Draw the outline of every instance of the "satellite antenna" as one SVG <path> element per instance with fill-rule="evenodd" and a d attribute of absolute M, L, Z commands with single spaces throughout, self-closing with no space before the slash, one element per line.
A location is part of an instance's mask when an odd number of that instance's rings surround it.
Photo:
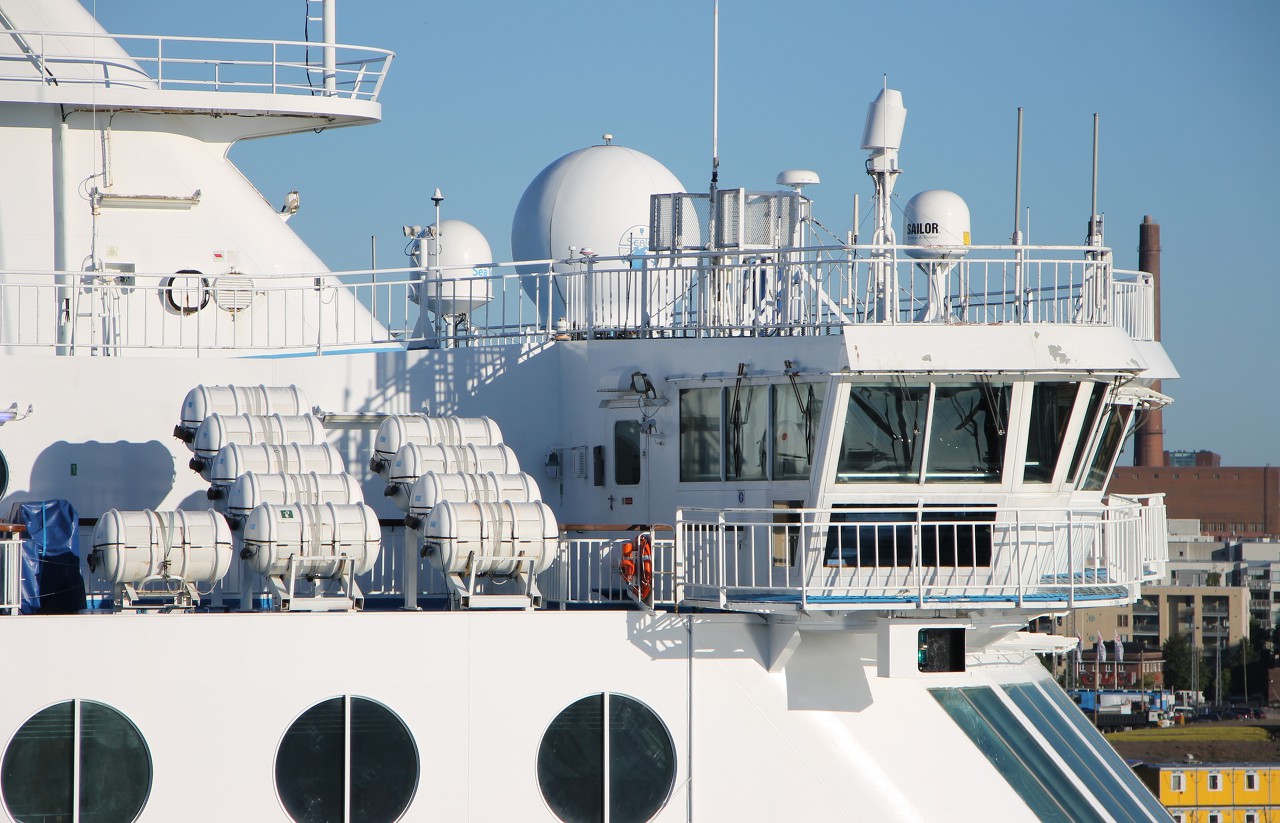
<path fill-rule="evenodd" d="M 890 247 L 897 241 L 892 227 L 891 196 L 897 176 L 901 171 L 897 160 L 907 111 L 903 105 L 901 92 L 888 87 L 885 74 L 884 86 L 878 96 L 869 106 L 861 147 L 872 152 L 866 163 L 866 171 L 873 179 L 875 187 L 875 209 L 873 246 Z M 895 279 L 894 252 L 892 248 L 883 248 L 873 255 L 880 259 L 872 265 L 875 273 L 875 319 L 892 321 L 893 317 L 889 307 L 896 290 Z"/>

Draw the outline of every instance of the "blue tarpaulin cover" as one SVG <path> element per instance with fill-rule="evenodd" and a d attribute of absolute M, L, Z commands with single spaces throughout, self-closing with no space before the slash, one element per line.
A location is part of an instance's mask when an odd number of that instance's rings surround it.
<path fill-rule="evenodd" d="M 26 538 L 23 542 L 22 596 L 21 611 L 25 614 L 74 614 L 85 608 L 86 599 L 78 549 L 78 516 L 74 507 L 66 499 L 16 504 L 14 520 L 26 527 Z"/>

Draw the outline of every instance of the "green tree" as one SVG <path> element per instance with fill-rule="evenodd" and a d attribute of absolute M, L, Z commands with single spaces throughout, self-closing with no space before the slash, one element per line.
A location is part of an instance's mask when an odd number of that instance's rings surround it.
<path fill-rule="evenodd" d="M 1196 665 L 1200 662 L 1193 653 L 1189 634 L 1178 634 L 1170 637 L 1164 644 L 1162 648 L 1164 660 L 1163 667 L 1165 688 L 1177 690 L 1191 689 L 1195 680 Z M 1202 668 L 1199 681 L 1203 689 L 1204 680 Z"/>
<path fill-rule="evenodd" d="M 1223 645 L 1220 656 L 1217 648 L 1206 647 L 1204 651 L 1201 681 L 1207 700 L 1215 704 L 1227 703 L 1232 692 L 1233 672 L 1232 662 L 1233 660 L 1232 647 Z"/>

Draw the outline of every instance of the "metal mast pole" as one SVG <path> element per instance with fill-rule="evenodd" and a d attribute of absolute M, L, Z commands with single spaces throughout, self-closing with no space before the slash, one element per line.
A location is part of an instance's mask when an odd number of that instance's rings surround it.
<path fill-rule="evenodd" d="M 323 81 L 326 96 L 336 96 L 337 90 L 336 67 L 336 4 L 337 0 L 324 0 L 323 7 L 323 35 L 325 43 L 323 61 Z"/>
<path fill-rule="evenodd" d="M 713 0 L 713 65 L 712 88 L 712 166 L 709 190 L 709 227 L 708 248 L 716 248 L 716 202 L 718 183 L 718 99 L 719 77 L 719 25 L 718 0 Z"/>

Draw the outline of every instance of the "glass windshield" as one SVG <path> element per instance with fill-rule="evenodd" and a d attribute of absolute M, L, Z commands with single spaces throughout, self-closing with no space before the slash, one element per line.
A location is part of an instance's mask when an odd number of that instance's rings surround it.
<path fill-rule="evenodd" d="M 1104 487 L 1123 441 L 1132 407 L 1128 406 L 1112 406 L 1107 418 L 1105 426 L 1082 486 L 1085 491 L 1101 491 Z"/>
<path fill-rule="evenodd" d="M 915 482 L 919 480 L 921 451 L 928 404 L 928 386 L 851 386 L 837 471 L 837 482 Z"/>
<path fill-rule="evenodd" d="M 774 386 L 774 399 L 773 408 L 775 424 L 773 457 L 774 479 L 778 480 L 805 479 L 809 478 L 817 431 L 821 418 L 826 385 L 816 383 L 796 383 L 791 385 L 782 384 Z"/>
<path fill-rule="evenodd" d="M 1061 451 L 1067 428 L 1079 389 L 1078 383 L 1036 383 L 1033 388 L 1030 420 L 1024 464 L 1023 481 L 1027 483 L 1051 483 Z"/>
<path fill-rule="evenodd" d="M 680 390 L 680 481 L 720 481 L 721 405 L 721 390 L 717 388 Z"/>
<path fill-rule="evenodd" d="M 961 386 L 940 386 L 936 387 L 933 415 L 930 426 L 930 444 L 926 480 L 934 482 L 997 482 L 1001 479 L 1008 422 L 1010 387 L 986 384 Z"/>
<path fill-rule="evenodd" d="M 728 389 L 726 472 L 726 478 L 730 480 L 761 480 L 767 478 L 768 458 L 768 386 L 761 385 L 739 384 Z"/>
<path fill-rule="evenodd" d="M 1096 426 L 1099 414 L 1102 408 L 1102 401 L 1106 391 L 1106 386 L 1101 383 L 1093 384 L 1083 426 L 1076 445 L 1066 481 L 1074 484 L 1084 455 Z"/>

